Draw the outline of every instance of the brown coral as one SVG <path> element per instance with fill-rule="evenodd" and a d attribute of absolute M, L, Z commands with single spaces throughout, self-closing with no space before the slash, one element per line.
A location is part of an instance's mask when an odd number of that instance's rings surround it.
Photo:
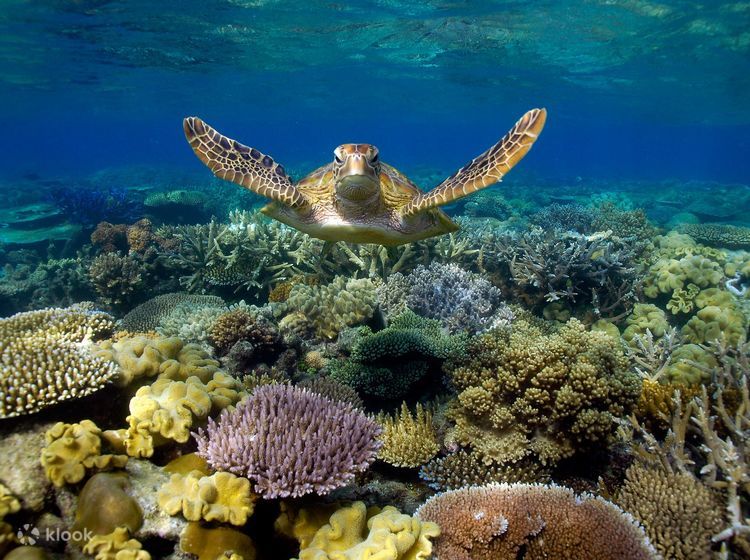
<path fill-rule="evenodd" d="M 98 224 L 90 237 L 92 244 L 100 249 L 102 253 L 106 253 L 126 250 L 128 244 L 126 234 L 127 225 L 123 224 L 114 224 L 104 221 Z"/>
<path fill-rule="evenodd" d="M 418 509 L 416 514 L 420 519 L 437 523 L 442 530 L 435 542 L 435 560 L 482 560 L 512 558 L 567 560 L 572 558 L 606 560 L 655 560 L 659 557 L 642 529 L 632 517 L 604 499 L 587 494 L 577 496 L 568 488 L 553 485 L 525 484 L 491 484 L 486 486 L 462 488 L 434 496 Z"/>
<path fill-rule="evenodd" d="M 251 342 L 255 348 L 272 346 L 278 339 L 278 332 L 274 325 L 257 314 L 252 314 L 248 307 L 239 306 L 219 316 L 215 321 L 209 333 L 209 341 L 221 356 L 226 354 L 238 341 L 242 340 Z"/>
<path fill-rule="evenodd" d="M 129 250 L 138 253 L 143 253 L 154 240 L 154 235 L 151 221 L 146 218 L 144 218 L 126 227 L 126 236 Z"/>
<path fill-rule="evenodd" d="M 140 289 L 144 284 L 146 272 L 142 263 L 130 256 L 125 256 L 113 252 L 96 256 L 89 267 L 89 279 L 104 303 L 112 305 L 120 305 L 129 301 Z"/>

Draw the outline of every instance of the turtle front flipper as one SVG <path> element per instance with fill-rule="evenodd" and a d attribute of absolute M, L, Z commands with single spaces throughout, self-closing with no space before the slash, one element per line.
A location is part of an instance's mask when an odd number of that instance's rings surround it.
<path fill-rule="evenodd" d="M 543 129 L 546 119 L 546 110 L 542 108 L 529 110 L 502 139 L 488 150 L 473 160 L 432 190 L 414 197 L 401 211 L 402 217 L 410 216 L 426 210 L 447 204 L 496 183 L 525 156 Z"/>
<path fill-rule="evenodd" d="M 255 149 L 243 145 L 222 135 L 197 117 L 184 118 L 183 125 L 185 135 L 191 147 L 200 160 L 209 167 L 217 177 L 236 183 L 260 195 L 294 208 L 304 206 L 307 202 L 305 196 L 296 189 L 282 167 L 271 158 Z"/>

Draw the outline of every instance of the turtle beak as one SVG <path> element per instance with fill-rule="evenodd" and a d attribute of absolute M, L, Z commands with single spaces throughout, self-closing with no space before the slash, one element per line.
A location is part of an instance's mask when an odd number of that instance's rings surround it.
<path fill-rule="evenodd" d="M 339 173 L 339 177 L 358 176 L 370 176 L 374 177 L 375 175 L 374 169 L 369 165 L 366 158 L 361 154 L 350 154 L 343 163 Z"/>

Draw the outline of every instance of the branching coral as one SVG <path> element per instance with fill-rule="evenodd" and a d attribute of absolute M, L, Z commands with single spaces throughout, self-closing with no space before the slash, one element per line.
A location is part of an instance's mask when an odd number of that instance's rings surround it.
<path fill-rule="evenodd" d="M 614 427 L 614 419 L 625 414 L 635 403 L 640 391 L 640 379 L 630 371 L 618 341 L 603 332 L 589 331 L 577 320 L 571 320 L 549 336 L 522 320 L 517 320 L 510 332 L 499 330 L 476 338 L 470 342 L 464 357 L 447 362 L 446 369 L 459 393 L 450 413 L 456 424 L 451 436 L 454 441 L 481 452 L 486 460 L 500 463 L 517 461 L 530 454 L 544 464 L 553 464 L 596 442 L 607 441 Z"/>
<path fill-rule="evenodd" d="M 279 334 L 275 325 L 261 314 L 253 311 L 248 305 L 240 304 L 218 316 L 210 329 L 208 337 L 211 344 L 221 356 L 227 354 L 238 341 L 248 341 L 256 349 L 268 348 L 279 342 Z"/>
<path fill-rule="evenodd" d="M 413 417 L 404 401 L 399 414 L 393 416 L 382 414 L 378 416 L 378 421 L 384 429 L 381 438 L 383 445 L 378 454 L 378 458 L 392 465 L 402 467 L 417 467 L 427 462 L 438 452 L 440 447 L 437 441 L 435 429 L 432 423 L 432 413 L 424 408 L 418 403 Z"/>
<path fill-rule="evenodd" d="M 17 314 L 8 318 L 0 319 L 0 418 L 29 414 L 56 403 L 88 395 L 104 387 L 115 375 L 115 364 L 105 358 L 93 355 L 91 340 L 107 335 L 113 330 L 114 322 L 108 314 L 94 311 L 83 304 L 62 309 L 53 308 Z"/>
<path fill-rule="evenodd" d="M 610 502 L 588 494 L 577 496 L 568 488 L 553 485 L 523 484 L 491 484 L 484 486 L 466 487 L 436 495 L 417 510 L 416 515 L 420 519 L 437 523 L 441 528 L 441 534 L 435 541 L 435 560 L 478 560 L 522 557 L 560 559 L 577 558 L 658 560 L 658 556 L 642 529 L 632 517 Z"/>
<path fill-rule="evenodd" d="M 128 302 L 141 289 L 144 284 L 146 273 L 142 263 L 129 255 L 123 256 L 118 253 L 106 253 L 95 257 L 89 268 L 89 278 L 104 303 L 111 305 L 121 305 Z"/>
<path fill-rule="evenodd" d="M 223 411 L 217 422 L 209 418 L 206 430 L 200 429 L 196 435 L 199 453 L 214 468 L 250 478 L 254 483 L 254 491 L 266 498 L 300 496 L 313 492 L 323 495 L 349 482 L 372 463 L 381 445 L 377 438 L 381 431 L 375 422 L 350 405 L 330 400 L 307 390 L 286 385 L 266 385 L 258 388 L 232 411 Z"/>
<path fill-rule="evenodd" d="M 333 339 L 345 328 L 365 322 L 371 318 L 376 306 L 375 286 L 370 279 L 350 279 L 338 275 L 329 285 L 316 285 L 296 284 L 292 289 L 286 302 L 288 313 L 281 323 L 282 328 L 289 328 L 301 334 L 308 332 L 322 339 Z"/>
<path fill-rule="evenodd" d="M 491 285 L 487 279 L 478 274 L 469 272 L 453 264 L 434 263 L 427 268 L 421 265 L 406 276 L 400 273 L 393 274 L 377 288 L 378 299 L 383 310 L 391 317 L 403 312 L 407 308 L 422 316 L 440 320 L 451 332 L 468 331 L 473 334 L 485 330 L 510 324 L 514 317 L 512 311 L 501 302 L 502 293 L 499 289 Z"/>

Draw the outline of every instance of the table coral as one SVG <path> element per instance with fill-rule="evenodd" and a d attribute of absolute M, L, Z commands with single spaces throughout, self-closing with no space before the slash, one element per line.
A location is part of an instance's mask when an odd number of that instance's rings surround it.
<path fill-rule="evenodd" d="M 155 331 L 163 319 L 172 312 L 177 305 L 187 302 L 202 306 L 224 306 L 224 300 L 217 296 L 192 294 L 176 292 L 157 296 L 139 305 L 126 314 L 118 325 L 120 329 L 132 332 L 144 332 Z"/>
<path fill-rule="evenodd" d="M 48 478 L 58 487 L 79 482 L 90 472 L 108 470 L 115 468 L 122 468 L 129 458 L 125 455 L 101 454 L 101 431 L 91 420 L 84 420 L 79 423 L 71 424 L 59 422 L 46 432 L 45 436 L 47 445 L 41 452 L 41 463 L 44 468 Z"/>
<path fill-rule="evenodd" d="M 339 509 L 332 514 L 327 522 L 318 529 L 307 544 L 301 548 L 298 560 L 362 560 L 366 558 L 377 558 L 381 560 L 427 560 L 431 557 L 432 549 L 431 540 L 440 534 L 440 529 L 435 523 L 418 519 L 401 513 L 395 507 L 387 506 L 383 509 L 375 508 L 366 509 L 364 502 L 356 502 L 351 505 Z"/>
<path fill-rule="evenodd" d="M 461 445 L 480 451 L 488 462 L 515 462 L 531 454 L 543 464 L 553 464 L 596 442 L 606 442 L 614 427 L 615 417 L 625 415 L 635 403 L 640 392 L 640 380 L 629 368 L 619 342 L 603 332 L 589 331 L 577 320 L 573 319 L 548 336 L 524 320 L 517 320 L 510 332 L 500 330 L 478 337 L 470 342 L 464 357 L 446 362 L 446 370 L 458 392 L 449 414 L 457 424 L 448 436 Z"/>
<path fill-rule="evenodd" d="M 355 475 L 369 468 L 382 444 L 377 438 L 381 430 L 375 422 L 349 404 L 333 401 L 307 390 L 287 385 L 266 385 L 258 388 L 232 410 L 223 411 L 218 420 L 209 419 L 206 430 L 199 429 L 196 437 L 199 455 L 203 456 L 214 469 L 231 472 L 251 479 L 254 484 L 253 491 L 266 498 L 296 497 L 311 493 L 325 494 L 352 481 Z"/>
<path fill-rule="evenodd" d="M 482 560 L 508 558 L 545 558 L 553 560 L 585 559 L 612 560 L 658 560 L 658 556 L 643 530 L 633 518 L 615 505 L 599 497 L 588 494 L 576 495 L 569 488 L 553 485 L 529 484 L 491 484 L 484 486 L 466 487 L 436 495 L 417 510 L 416 515 L 420 520 L 436 522 L 441 528 L 441 535 L 435 540 L 435 560 Z"/>
<path fill-rule="evenodd" d="M 208 521 L 228 522 L 234 525 L 244 525 L 253 510 L 253 503 L 256 498 L 250 491 L 250 481 L 227 472 L 218 472 L 206 477 L 202 472 L 196 470 L 184 475 L 177 473 L 173 474 L 168 482 L 159 489 L 158 498 L 159 507 L 171 515 L 181 513 L 188 521 L 198 521 L 202 519 Z"/>
<path fill-rule="evenodd" d="M 381 414 L 377 418 L 383 429 L 381 437 L 383 445 L 378 454 L 378 458 L 391 465 L 410 468 L 419 466 L 427 462 L 438 452 L 440 447 L 437 441 L 435 430 L 432 421 L 432 413 L 424 408 L 418 403 L 413 416 L 403 401 L 400 412 L 393 416 Z"/>
<path fill-rule="evenodd" d="M 684 224 L 679 230 L 688 235 L 700 243 L 704 243 L 708 245 L 722 247 L 730 249 L 746 249 L 750 248 L 750 228 L 730 225 L 726 224 Z"/>
<path fill-rule="evenodd" d="M 616 502 L 644 525 L 646 532 L 657 550 L 665 558 L 680 560 L 698 560 L 712 557 L 712 536 L 718 533 L 722 526 L 721 505 L 716 494 L 690 474 L 657 467 L 650 467 L 637 463 L 627 469 L 625 481 L 617 494 Z"/>
<path fill-rule="evenodd" d="M 103 357 L 95 356 L 91 350 L 91 341 L 109 334 L 114 326 L 113 320 L 108 314 L 95 311 L 85 305 L 76 305 L 68 308 L 51 308 L 17 314 L 0 320 L 0 418 L 30 414 L 56 403 L 86 396 L 106 386 L 115 375 L 115 364 Z"/>

